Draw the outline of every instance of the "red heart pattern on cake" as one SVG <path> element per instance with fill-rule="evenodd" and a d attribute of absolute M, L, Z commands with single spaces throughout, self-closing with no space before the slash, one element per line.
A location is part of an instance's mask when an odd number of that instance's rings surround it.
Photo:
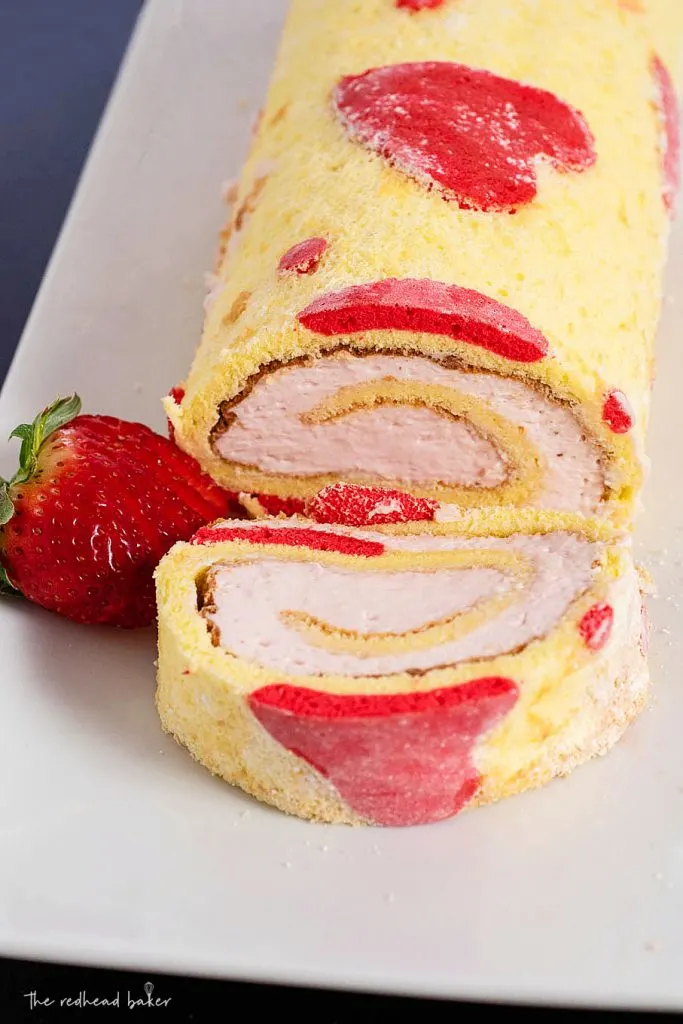
<path fill-rule="evenodd" d="M 614 618 L 613 608 L 607 602 L 600 602 L 589 609 L 579 622 L 579 631 L 587 647 L 594 652 L 602 649 L 611 635 Z"/>
<path fill-rule="evenodd" d="M 427 279 L 394 279 L 390 278 L 322 294 L 297 315 L 299 322 L 312 331 L 327 336 L 349 334 L 373 330 L 390 330 L 432 333 L 479 346 L 505 358 L 520 362 L 536 362 L 548 353 L 548 340 L 519 312 L 478 291 Z"/>
<path fill-rule="evenodd" d="M 625 395 L 622 391 L 614 389 L 606 397 L 603 406 L 602 418 L 614 433 L 622 434 L 627 432 L 633 427 L 634 421 L 632 409 Z"/>
<path fill-rule="evenodd" d="M 352 810 L 370 823 L 387 826 L 408 826 L 438 821 L 453 816 L 473 798 L 481 782 L 473 757 L 477 741 L 506 715 L 517 701 L 518 688 L 511 679 L 491 676 L 444 689 L 398 694 L 334 694 L 286 684 L 265 686 L 248 696 L 250 709 L 269 734 L 292 753 L 306 761 L 332 783 Z"/>
<path fill-rule="evenodd" d="M 558 172 L 582 171 L 592 166 L 596 159 L 593 137 L 581 113 L 550 92 L 465 65 L 445 62 L 415 62 L 375 68 L 341 79 L 333 93 L 333 106 L 344 128 L 353 139 L 385 158 L 392 165 L 430 188 L 438 188 L 445 199 L 455 201 L 462 208 L 489 212 L 512 211 L 534 200 L 537 192 L 536 162 L 545 157 Z"/>
<path fill-rule="evenodd" d="M 364 557 L 376 557 L 384 554 L 384 546 L 378 542 L 310 528 L 257 526 L 231 527 L 213 526 L 200 528 L 190 541 L 193 545 L 240 541 L 253 544 L 274 544 L 295 547 L 305 547 L 316 550 L 334 552 Z"/>
<path fill-rule="evenodd" d="M 445 0 L 396 0 L 396 6 L 400 9 L 404 9 L 414 13 L 424 10 L 431 10 L 442 6 Z"/>
<path fill-rule="evenodd" d="M 318 523 L 338 524 L 359 527 L 434 520 L 439 503 L 431 499 L 418 497 L 400 490 L 371 487 L 345 483 L 336 483 L 325 488 L 306 504 L 305 513 Z"/>
<path fill-rule="evenodd" d="M 319 237 L 311 237 L 294 245 L 284 253 L 279 262 L 278 269 L 280 273 L 295 273 L 301 275 L 312 274 L 317 270 L 321 259 L 328 247 L 326 239 Z"/>

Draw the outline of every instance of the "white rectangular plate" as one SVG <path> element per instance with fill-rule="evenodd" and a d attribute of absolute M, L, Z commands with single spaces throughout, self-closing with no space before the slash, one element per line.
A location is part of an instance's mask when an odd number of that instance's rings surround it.
<path fill-rule="evenodd" d="M 161 733 L 153 705 L 155 636 L 78 627 L 10 599 L 1 605 L 0 766 L 5 783 L 0 800 L 0 952 L 11 955 L 229 977 L 477 999 L 683 1009 L 683 654 L 680 617 L 683 565 L 681 285 L 683 281 L 683 224 L 673 239 L 650 447 L 654 466 L 639 534 L 646 562 L 654 565 L 661 596 L 653 602 L 655 699 L 613 754 L 542 790 L 434 826 L 404 830 L 362 830 L 306 824 L 261 806 L 211 777 Z M 200 332 L 203 268 L 210 266 L 221 211 L 219 183 L 238 171 L 253 116 L 264 92 L 286 4 L 283 0 L 150 0 L 0 402 L 0 436 L 60 392 L 80 391 L 88 410 L 142 419 L 163 430 L 159 396 L 184 375 Z"/>

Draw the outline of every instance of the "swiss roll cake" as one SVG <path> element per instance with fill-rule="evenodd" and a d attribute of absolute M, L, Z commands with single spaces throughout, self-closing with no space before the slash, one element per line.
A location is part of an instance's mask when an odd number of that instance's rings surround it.
<path fill-rule="evenodd" d="M 267 803 L 300 817 L 330 822 L 398 826 L 433 822 L 546 782 L 608 749 L 619 737 L 645 701 L 648 683 L 641 593 L 627 546 L 609 539 L 598 522 L 573 529 L 550 524 L 521 533 L 500 518 L 494 533 L 442 524 L 365 529 L 317 524 L 305 519 L 218 522 L 201 529 L 190 543 L 177 543 L 158 568 L 159 662 L 157 705 L 163 727 L 213 773 Z"/>
<path fill-rule="evenodd" d="M 683 4 L 675 0 L 364 0 L 293 0 L 267 98 L 238 187 L 206 313 L 202 340 L 185 383 L 166 404 L 177 442 L 222 486 L 250 497 L 256 515 L 322 509 L 329 487 L 385 493 L 420 510 L 417 519 L 450 520 L 476 509 L 495 516 L 522 510 L 540 525 L 548 513 L 596 518 L 621 531 L 631 523 L 646 467 L 645 444 L 666 243 L 678 182 L 679 142 L 676 89 L 683 32 Z"/>

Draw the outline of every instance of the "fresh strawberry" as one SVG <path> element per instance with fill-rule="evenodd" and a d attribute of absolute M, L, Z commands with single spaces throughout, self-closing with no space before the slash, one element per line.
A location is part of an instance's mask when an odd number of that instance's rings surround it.
<path fill-rule="evenodd" d="M 51 404 L 30 424 L 19 425 L 11 435 L 21 438 L 20 467 L 10 482 L 0 483 L 0 571 L 5 588 L 17 590 L 31 601 L 78 622 L 133 627 L 148 625 L 155 619 L 154 568 L 175 541 L 189 539 L 202 524 L 237 513 L 232 497 L 214 484 L 189 456 L 145 426 L 106 416 L 80 415 L 80 399 L 75 395 Z"/>

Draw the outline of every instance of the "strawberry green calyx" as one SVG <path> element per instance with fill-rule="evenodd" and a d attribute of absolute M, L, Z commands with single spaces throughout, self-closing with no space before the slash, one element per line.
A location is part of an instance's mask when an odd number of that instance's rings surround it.
<path fill-rule="evenodd" d="M 0 481 L 0 525 L 3 525 L 9 521 L 14 514 L 14 507 L 8 491 L 8 484 L 4 481 Z M 0 562 L 0 593 L 7 593 L 16 592 L 16 589 L 10 581 L 4 568 Z"/>
<path fill-rule="evenodd" d="M 17 484 L 22 484 L 29 480 L 36 470 L 38 454 L 45 440 L 56 430 L 76 417 L 80 411 L 81 399 L 75 394 L 69 397 L 58 399 L 36 416 L 32 423 L 19 425 L 10 433 L 10 438 L 19 437 L 22 441 L 19 460 L 20 464 L 17 471 L 9 482 L 0 479 L 0 526 L 5 525 L 13 516 L 15 511 L 9 488 Z M 0 590 L 12 586 L 3 570 L 0 566 Z"/>
<path fill-rule="evenodd" d="M 4 481 L 0 481 L 0 524 L 3 525 L 11 519 L 14 513 L 14 507 L 8 492 L 8 484 Z M 12 584 L 9 579 L 2 564 L 0 564 L 0 593 L 16 592 L 16 588 Z"/>
<path fill-rule="evenodd" d="M 75 394 L 48 407 L 32 423 L 22 424 L 12 433 L 21 441 L 20 468 L 11 480 L 0 481 L 0 560 L 9 584 L 28 601 L 79 623 L 133 628 L 151 625 L 156 617 L 154 570 L 173 543 L 188 540 L 206 523 L 229 516 L 232 498 L 202 473 L 197 463 L 168 440 L 143 424 L 111 416 L 80 414 L 80 401 Z"/>
<path fill-rule="evenodd" d="M 32 476 L 36 469 L 38 454 L 43 443 L 55 430 L 69 422 L 79 413 L 81 406 L 81 399 L 75 394 L 69 397 L 57 400 L 38 414 L 32 423 L 20 425 L 13 430 L 9 437 L 19 437 L 22 442 L 20 452 L 20 467 L 9 482 L 0 478 L 0 527 L 9 522 L 16 513 L 9 488 L 14 485 L 24 483 Z M 0 563 L 0 593 L 18 593 L 17 589 L 10 580 L 4 567 Z"/>
<path fill-rule="evenodd" d="M 70 422 L 79 414 L 81 407 L 81 399 L 75 394 L 69 397 L 58 399 L 38 414 L 32 423 L 19 425 L 10 433 L 10 438 L 19 437 L 22 441 L 19 460 L 19 468 L 11 480 L 10 485 L 25 483 L 35 472 L 39 453 L 43 443 L 54 431 Z M 0 525 L 8 521 L 2 517 L 3 511 L 0 507 Z"/>
<path fill-rule="evenodd" d="M 8 491 L 8 486 L 6 482 L 2 481 L 0 484 L 0 525 L 4 525 L 11 518 L 14 513 L 14 507 Z"/>
<path fill-rule="evenodd" d="M 18 594 L 20 593 L 14 585 L 10 581 L 4 568 L 0 564 L 0 594 Z"/>

